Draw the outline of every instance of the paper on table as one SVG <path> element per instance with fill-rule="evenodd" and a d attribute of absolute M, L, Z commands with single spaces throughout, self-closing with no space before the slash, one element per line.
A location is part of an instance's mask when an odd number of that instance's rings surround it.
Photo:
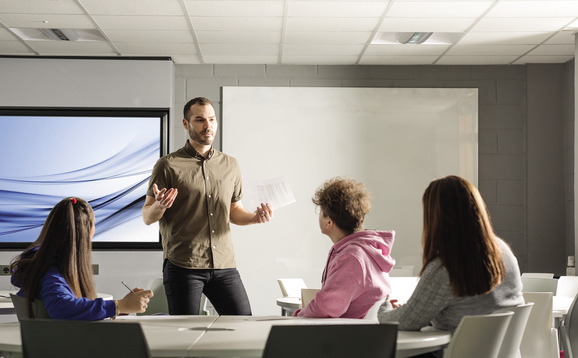
<path fill-rule="evenodd" d="M 245 202 L 245 206 L 249 211 L 253 211 L 262 203 L 268 203 L 273 210 L 275 210 L 295 202 L 295 198 L 285 177 L 279 177 L 271 179 L 257 181 L 253 180 L 244 182 L 243 187 L 244 194 L 243 201 Z"/>

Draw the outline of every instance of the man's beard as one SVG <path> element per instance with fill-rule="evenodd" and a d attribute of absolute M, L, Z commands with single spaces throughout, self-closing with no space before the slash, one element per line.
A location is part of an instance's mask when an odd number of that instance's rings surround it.
<path fill-rule="evenodd" d="M 214 140 L 214 132 L 210 131 L 201 132 L 203 133 L 210 132 L 212 136 L 211 138 L 205 139 L 200 135 L 202 134 L 191 129 L 190 131 L 189 129 L 189 135 L 192 140 L 202 145 L 211 145 Z"/>

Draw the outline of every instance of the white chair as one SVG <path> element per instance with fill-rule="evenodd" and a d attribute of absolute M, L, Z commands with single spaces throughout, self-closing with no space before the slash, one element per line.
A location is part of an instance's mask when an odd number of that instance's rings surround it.
<path fill-rule="evenodd" d="M 136 322 L 92 321 L 53 320 L 41 319 L 25 319 L 20 322 L 23 356 L 25 358 L 44 358 L 48 357 L 71 358 L 81 357 L 86 358 L 98 358 L 107 357 L 111 358 L 130 357 L 140 357 L 144 358 L 151 357 L 150 351 L 140 324 Z"/>
<path fill-rule="evenodd" d="M 397 299 L 399 304 L 404 304 L 410 298 L 418 283 L 420 278 L 418 277 L 390 277 L 390 285 L 392 290 L 390 295 L 390 299 Z"/>
<path fill-rule="evenodd" d="M 301 289 L 307 288 L 306 284 L 302 278 L 286 278 L 282 279 L 278 279 L 277 281 L 282 292 L 283 297 L 301 297 Z"/>
<path fill-rule="evenodd" d="M 18 320 L 29 319 L 27 304 L 27 298 L 16 295 L 11 293 L 10 295 L 16 314 Z M 42 300 L 34 300 L 31 304 L 34 318 L 47 319 L 51 318 L 46 309 Z"/>
<path fill-rule="evenodd" d="M 154 296 L 150 300 L 146 312 L 136 315 L 169 314 L 168 304 L 165 291 L 163 282 L 163 278 L 151 278 L 147 285 L 146 290 L 153 290 Z M 201 297 L 199 315 L 210 315 L 207 307 L 208 301 L 204 293 Z"/>
<path fill-rule="evenodd" d="M 378 312 L 381 305 L 385 302 L 386 298 L 384 298 L 382 299 L 377 301 L 370 309 L 366 315 L 364 319 L 368 320 L 377 321 L 378 321 Z"/>
<path fill-rule="evenodd" d="M 550 292 L 524 292 L 523 294 L 525 301 L 535 303 L 530 313 L 526 327 L 520 346 L 520 351 L 522 358 L 559 358 L 558 332 L 556 328 L 552 328 L 552 300 L 553 294 Z"/>
<path fill-rule="evenodd" d="M 514 314 L 510 323 L 502 344 L 498 357 L 501 358 L 521 358 L 520 346 L 527 323 L 530 314 L 534 304 L 530 302 L 523 305 L 505 308 L 498 310 L 494 313 L 509 312 L 513 312 Z"/>
<path fill-rule="evenodd" d="M 521 277 L 538 278 L 550 278 L 550 279 L 554 278 L 554 273 L 522 273 Z"/>
<path fill-rule="evenodd" d="M 443 358 L 497 358 L 509 324 L 514 314 L 513 312 L 504 312 L 486 315 L 464 316 L 456 329 L 444 354 Z"/>
<path fill-rule="evenodd" d="M 560 336 L 564 353 L 564 358 L 573 358 L 578 357 L 578 303 L 577 305 L 578 294 L 574 299 L 567 313 L 562 326 L 560 328 Z"/>
<path fill-rule="evenodd" d="M 522 275 L 521 280 L 523 285 L 522 292 L 551 292 L 554 294 L 556 293 L 558 284 L 558 280 L 553 278 L 523 277 Z"/>
<path fill-rule="evenodd" d="M 556 296 L 575 297 L 578 293 L 578 276 L 562 276 L 558 279 L 558 283 L 556 292 Z"/>
<path fill-rule="evenodd" d="M 413 276 L 414 266 L 412 265 L 405 265 L 399 266 L 395 265 L 389 273 L 390 278 L 391 277 L 409 277 Z"/>
<path fill-rule="evenodd" d="M 323 357 L 340 358 L 360 357 L 367 358 L 392 358 L 396 357 L 397 335 L 397 324 L 352 324 L 348 325 L 332 324 L 282 325 L 272 326 L 268 337 L 262 357 L 267 358 L 319 358 Z"/>

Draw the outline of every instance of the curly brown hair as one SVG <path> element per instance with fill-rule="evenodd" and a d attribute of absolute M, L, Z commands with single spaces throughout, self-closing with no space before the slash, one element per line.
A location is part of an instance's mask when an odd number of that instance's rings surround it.
<path fill-rule="evenodd" d="M 349 234 L 363 230 L 363 224 L 365 216 L 371 211 L 371 198 L 368 190 L 364 184 L 348 178 L 337 177 L 328 180 L 319 188 L 316 190 L 315 195 L 312 199 L 313 203 L 321 208 L 324 215 L 332 219 L 339 228 Z"/>

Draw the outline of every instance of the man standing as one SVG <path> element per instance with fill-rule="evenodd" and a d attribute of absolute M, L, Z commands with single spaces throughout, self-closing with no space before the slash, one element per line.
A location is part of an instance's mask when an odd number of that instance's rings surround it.
<path fill-rule="evenodd" d="M 189 101 L 184 108 L 183 125 L 190 135 L 184 147 L 159 159 L 154 167 L 142 212 L 144 221 L 146 225 L 159 221 L 163 250 L 163 278 L 170 314 L 198 314 L 202 292 L 206 295 L 220 315 L 251 315 L 251 308 L 246 292 L 236 267 L 229 223 L 244 225 L 269 222 L 274 214 L 268 204 L 263 204 L 253 213 L 244 208 L 241 202 L 242 184 L 240 169 L 236 160 L 212 147 L 218 125 L 213 105 L 207 98 L 199 97 Z"/>

